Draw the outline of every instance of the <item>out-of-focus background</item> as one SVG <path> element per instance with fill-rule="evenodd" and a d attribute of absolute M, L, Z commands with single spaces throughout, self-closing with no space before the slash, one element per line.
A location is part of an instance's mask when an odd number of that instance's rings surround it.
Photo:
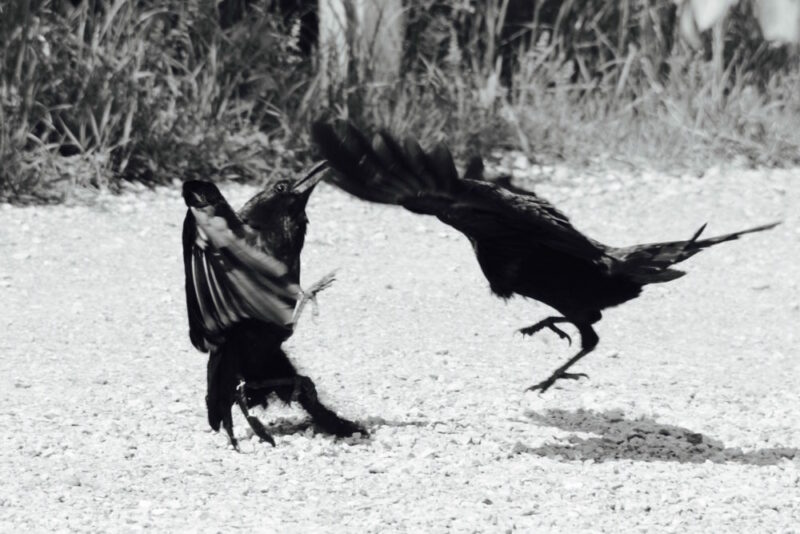
<path fill-rule="evenodd" d="M 97 186 L 115 189 L 126 180 L 155 184 L 189 176 L 250 178 L 294 170 L 309 163 L 308 123 L 317 117 L 345 117 L 365 126 L 379 126 L 421 137 L 422 141 L 446 140 L 460 157 L 513 148 L 535 162 L 565 162 L 572 166 L 645 166 L 678 173 L 733 159 L 743 165 L 787 166 L 800 160 L 798 41 L 800 37 L 800 3 L 795 0 L 572 0 L 222 0 L 13 0 L 0 3 L 0 199 L 23 201 L 58 200 L 75 187 Z"/>

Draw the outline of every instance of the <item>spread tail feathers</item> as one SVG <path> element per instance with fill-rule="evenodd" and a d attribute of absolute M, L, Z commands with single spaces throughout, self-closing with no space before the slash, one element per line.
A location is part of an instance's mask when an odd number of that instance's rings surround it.
<path fill-rule="evenodd" d="M 769 224 L 705 239 L 698 239 L 707 225 L 700 226 L 690 240 L 638 245 L 614 249 L 611 254 L 619 262 L 616 267 L 617 272 L 625 274 L 642 284 L 664 282 L 684 276 L 685 272 L 669 267 L 686 260 L 702 250 L 713 245 L 737 239 L 743 235 L 767 230 L 776 227 L 780 222 Z"/>

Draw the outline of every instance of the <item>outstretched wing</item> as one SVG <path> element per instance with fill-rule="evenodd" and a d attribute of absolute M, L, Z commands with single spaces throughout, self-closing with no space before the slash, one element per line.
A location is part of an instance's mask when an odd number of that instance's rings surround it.
<path fill-rule="evenodd" d="M 340 136 L 330 124 L 318 122 L 312 126 L 312 138 L 335 171 L 330 180 L 346 191 L 365 200 L 383 203 L 401 205 L 414 212 L 433 215 L 475 240 L 493 243 L 505 247 L 544 246 L 589 261 L 599 260 L 604 254 L 603 247 L 585 236 L 573 227 L 568 218 L 547 201 L 533 194 L 519 194 L 487 181 L 459 178 L 450 151 L 441 144 L 426 153 L 415 140 L 407 139 L 402 145 L 386 132 L 377 134 L 371 144 L 354 126 L 348 124 L 346 133 Z"/>
<path fill-rule="evenodd" d="M 191 341 L 198 350 L 207 351 L 211 345 L 218 343 L 224 330 L 245 319 L 255 319 L 291 330 L 293 313 L 299 293 L 299 286 L 288 281 L 286 266 L 266 252 L 248 243 L 246 239 L 246 227 L 236 216 L 228 204 L 200 208 L 190 207 L 184 220 L 183 241 L 187 304 Z"/>

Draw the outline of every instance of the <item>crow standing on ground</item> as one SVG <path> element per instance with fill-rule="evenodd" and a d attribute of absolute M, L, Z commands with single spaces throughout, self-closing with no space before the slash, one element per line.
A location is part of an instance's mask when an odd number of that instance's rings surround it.
<path fill-rule="evenodd" d="M 601 311 L 637 297 L 644 285 L 673 280 L 686 274 L 671 267 L 711 245 L 735 239 L 746 233 L 762 231 L 774 227 L 776 223 L 707 239 L 699 239 L 703 226 L 689 240 L 621 247 L 611 247 L 586 237 L 572 226 L 569 219 L 548 202 L 532 193 L 506 187 L 503 180 L 491 182 L 482 178 L 482 163 L 476 160 L 470 164 L 464 178 L 459 178 L 451 155 L 446 147 L 439 145 L 429 153 L 424 152 L 416 141 L 409 139 L 402 145 L 384 131 L 376 135 L 372 143 L 351 124 L 342 136 L 330 125 L 318 122 L 312 126 L 312 138 L 335 172 L 330 179 L 344 190 L 365 200 L 402 206 L 415 213 L 433 215 L 467 236 L 493 293 L 505 299 L 517 294 L 540 301 L 556 309 L 562 315 L 547 318 L 519 331 L 530 336 L 546 327 L 571 343 L 570 337 L 556 325 L 571 322 L 581 335 L 581 349 L 548 378 L 528 389 L 546 391 L 559 379 L 576 379 L 586 374 L 566 372 L 570 367 L 593 350 L 600 340 L 592 326 L 601 319 Z"/>
<path fill-rule="evenodd" d="M 198 350 L 209 353 L 206 400 L 210 427 L 218 431 L 221 422 L 235 448 L 238 444 L 233 435 L 231 408 L 236 401 L 257 436 L 274 445 L 274 441 L 257 418 L 249 414 L 248 407 L 259 405 L 266 407 L 269 394 L 273 392 L 286 403 L 297 399 L 322 430 L 337 436 L 348 436 L 364 430 L 357 424 L 339 417 L 318 400 L 314 384 L 309 378 L 298 374 L 280 345 L 293 333 L 294 326 L 304 303 L 332 282 L 331 274 L 305 293 L 299 288 L 300 260 L 307 224 L 305 208 L 311 192 L 322 176 L 324 165 L 320 165 L 294 184 L 283 180 L 252 198 L 237 215 L 212 182 L 188 181 L 183 184 L 183 195 L 188 208 L 183 230 L 183 243 L 189 330 L 192 343 Z"/>

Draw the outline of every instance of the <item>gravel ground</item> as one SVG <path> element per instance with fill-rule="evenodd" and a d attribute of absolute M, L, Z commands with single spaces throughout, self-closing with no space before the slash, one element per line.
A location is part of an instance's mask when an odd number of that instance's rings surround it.
<path fill-rule="evenodd" d="M 304 256 L 304 280 L 308 282 L 339 266 L 339 280 L 320 297 L 320 317 L 306 316 L 286 348 L 303 373 L 315 379 L 323 399 L 342 414 L 366 423 L 372 437 L 339 441 L 314 432 L 299 409 L 273 405 L 259 416 L 276 427 L 277 447 L 245 439 L 241 455 L 228 448 L 226 437 L 208 430 L 204 405 L 205 357 L 190 347 L 185 316 L 179 229 L 186 210 L 176 188 L 96 197 L 89 205 L 25 208 L 0 205 L 0 470 L 0 531 L 135 531 L 150 527 L 163 531 L 399 532 L 602 532 L 800 532 L 800 368 L 797 345 L 800 316 L 800 184 L 791 171 L 714 171 L 698 177 L 574 175 L 561 171 L 535 188 L 569 214 L 578 228 L 612 245 L 688 237 L 706 220 L 711 235 L 783 218 L 779 228 L 710 249 L 684 264 L 691 274 L 675 282 L 647 288 L 639 299 L 603 314 L 598 350 L 576 367 L 591 379 L 564 383 L 543 395 L 523 392 L 574 352 L 550 332 L 528 340 L 512 333 L 550 313 L 544 305 L 516 298 L 506 303 L 491 296 L 466 239 L 438 222 L 393 208 L 363 203 L 323 184 L 308 206 L 311 226 Z M 253 187 L 229 185 L 222 190 L 237 206 L 254 192 Z M 236 412 L 236 433 L 245 438 L 251 431 Z"/>

